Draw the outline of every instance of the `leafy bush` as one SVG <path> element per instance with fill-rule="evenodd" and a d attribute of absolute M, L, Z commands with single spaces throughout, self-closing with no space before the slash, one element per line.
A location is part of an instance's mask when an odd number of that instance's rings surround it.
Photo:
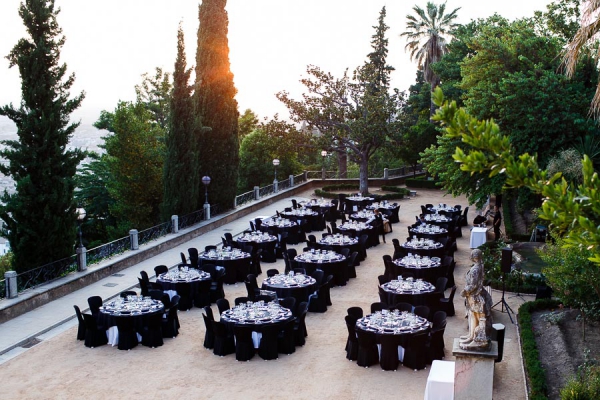
<path fill-rule="evenodd" d="M 355 184 L 338 184 L 334 185 L 328 185 L 320 189 L 315 190 L 315 196 L 333 199 L 338 198 L 338 193 L 330 193 L 333 191 L 350 190 L 354 193 L 358 192 L 359 186 Z M 376 201 L 400 199 L 409 194 L 410 190 L 403 188 L 392 186 L 382 186 L 381 189 L 387 191 L 391 191 L 392 193 L 382 195 L 376 194 L 368 194 L 368 196 L 373 197 Z"/>
<path fill-rule="evenodd" d="M 3 278 L 6 272 L 12 270 L 12 266 L 13 254 L 12 252 L 9 252 L 4 255 L 0 256 L 0 279 L 4 279 Z"/>
<path fill-rule="evenodd" d="M 522 304 L 518 311 L 517 317 L 521 335 L 523 356 L 526 372 L 528 377 L 530 390 L 529 397 L 530 400 L 538 400 L 547 399 L 547 388 L 544 370 L 539 359 L 539 352 L 537 348 L 533 326 L 531 313 L 539 310 L 556 308 L 560 302 L 548 299 L 544 299 Z"/>
<path fill-rule="evenodd" d="M 576 247 L 566 247 L 563 239 L 553 237 L 555 243 L 548 243 L 543 251 L 538 252 L 542 260 L 547 263 L 547 267 L 543 269 L 550 287 L 554 290 L 554 294 L 566 305 L 580 309 L 584 318 L 595 318 L 599 315 L 598 306 L 600 299 L 600 270 L 597 265 L 589 260 L 593 253 L 588 249 Z"/>
<path fill-rule="evenodd" d="M 561 400 L 595 400 L 600 398 L 600 367 L 588 361 L 578 368 L 578 372 L 575 376 L 571 377 L 564 388 L 560 391 Z"/>
<path fill-rule="evenodd" d="M 507 291 L 524 293 L 536 293 L 537 286 L 542 286 L 545 282 L 544 276 L 525 273 L 519 269 L 514 269 L 505 275 L 501 270 L 502 248 L 506 247 L 507 243 L 502 240 L 489 242 L 479 247 L 483 252 L 483 257 L 486 279 L 494 289 L 503 290 L 503 279 L 505 276 L 505 288 Z"/>

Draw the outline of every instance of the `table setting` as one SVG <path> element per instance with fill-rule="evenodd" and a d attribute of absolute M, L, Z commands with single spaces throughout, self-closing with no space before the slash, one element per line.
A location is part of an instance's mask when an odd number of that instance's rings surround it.
<path fill-rule="evenodd" d="M 404 242 L 401 246 L 406 249 L 408 253 L 418 254 L 422 256 L 433 256 L 440 257 L 443 252 L 443 246 L 442 244 L 431 239 L 413 237 L 410 241 Z"/>
<path fill-rule="evenodd" d="M 431 224 L 442 223 L 449 223 L 451 222 L 451 218 L 449 218 L 446 216 L 442 214 L 426 214 L 425 213 L 424 218 L 426 222 Z"/>
<path fill-rule="evenodd" d="M 267 262 L 276 262 L 275 250 L 278 238 L 277 237 L 266 232 L 253 231 L 251 232 L 247 232 L 236 238 L 236 242 L 240 245 L 251 245 L 255 249 L 262 249 L 261 256 L 261 260 Z"/>
<path fill-rule="evenodd" d="M 244 252 L 239 249 L 227 247 L 217 250 L 211 250 L 208 252 L 203 252 L 199 254 L 199 263 L 201 268 L 203 264 L 211 264 L 224 267 L 226 271 L 224 282 L 229 284 L 233 284 L 239 281 L 243 282 L 250 271 L 251 254 Z"/>
<path fill-rule="evenodd" d="M 333 275 L 336 285 L 341 286 L 345 285 L 348 279 L 347 276 L 348 265 L 347 258 L 341 254 L 335 252 L 331 250 L 326 250 L 310 249 L 312 250 L 299 254 L 295 258 L 298 267 L 303 268 L 309 274 L 315 270 L 320 269 L 324 271 L 325 276 Z"/>
<path fill-rule="evenodd" d="M 164 312 L 164 304 L 160 301 L 151 299 L 150 297 L 132 296 L 128 296 L 125 298 L 117 298 L 111 301 L 106 302 L 100 307 L 98 317 L 98 325 L 102 327 L 106 330 L 108 341 L 112 346 L 118 345 L 119 337 L 117 326 L 117 318 L 132 318 L 136 332 L 142 332 L 147 323 L 149 316 Z M 138 341 L 141 341 L 141 335 L 137 334 Z"/>
<path fill-rule="evenodd" d="M 157 282 L 161 284 L 163 288 L 163 292 L 168 294 L 171 299 L 177 294 L 176 285 L 182 283 L 190 285 L 190 293 L 193 297 L 199 290 L 200 282 L 207 281 L 211 281 L 211 275 L 207 272 L 183 266 L 180 270 L 172 270 L 158 276 Z"/>
<path fill-rule="evenodd" d="M 430 324 L 428 320 L 411 313 L 405 311 L 401 312 L 398 310 L 391 311 L 387 310 L 381 310 L 357 320 L 356 328 L 369 332 L 380 334 L 402 335 L 407 334 L 415 334 L 426 330 L 430 328 Z"/>
<path fill-rule="evenodd" d="M 400 273 L 406 273 L 411 275 L 418 279 L 422 279 L 433 284 L 437 278 L 444 275 L 446 271 L 441 268 L 441 259 L 437 257 L 422 256 L 418 254 L 414 254 L 410 253 L 410 254 L 400 259 L 393 260 L 393 263 L 400 267 Z"/>
<path fill-rule="evenodd" d="M 418 225 L 411 228 L 409 230 L 412 234 L 418 238 L 433 239 L 440 237 L 446 237 L 448 234 L 448 230 L 439 226 L 435 225 L 427 224 L 421 224 L 423 225 Z"/>
<path fill-rule="evenodd" d="M 262 284 L 262 289 L 274 291 L 277 295 L 278 298 L 292 297 L 296 298 L 296 303 L 298 304 L 303 301 L 308 301 L 309 296 L 319 289 L 316 280 L 311 276 L 303 274 L 295 274 L 292 270 L 287 274 L 277 274 L 264 280 Z"/>
<path fill-rule="evenodd" d="M 435 291 L 435 285 L 421 279 L 414 279 L 410 277 L 403 279 L 402 276 L 398 276 L 398 279 L 393 280 L 380 286 L 386 294 L 388 299 L 387 303 L 391 306 L 400 302 L 406 302 L 414 306 L 421 305 L 427 305 L 427 296 Z"/>

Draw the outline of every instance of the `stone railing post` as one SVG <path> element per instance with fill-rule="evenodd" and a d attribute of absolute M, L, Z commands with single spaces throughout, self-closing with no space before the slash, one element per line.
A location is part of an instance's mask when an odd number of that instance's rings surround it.
<path fill-rule="evenodd" d="M 87 269 L 87 251 L 85 247 L 81 246 L 76 248 L 77 269 L 79 272 L 84 271 Z"/>
<path fill-rule="evenodd" d="M 254 189 L 254 194 L 255 200 L 259 200 L 260 196 L 260 190 L 259 186 L 255 186 Z"/>
<path fill-rule="evenodd" d="M 173 215 L 171 216 L 172 228 L 172 233 L 177 233 L 179 232 L 178 221 L 178 215 Z"/>
<path fill-rule="evenodd" d="M 303 177 L 305 182 L 308 181 L 308 171 L 304 170 L 303 173 Z"/>
<path fill-rule="evenodd" d="M 294 175 L 289 175 L 289 186 L 292 187 L 294 186 Z"/>
<path fill-rule="evenodd" d="M 389 170 L 388 168 L 384 168 L 384 174 L 383 179 L 387 179 L 385 180 L 389 179 Z"/>
<path fill-rule="evenodd" d="M 205 220 L 209 220 L 211 217 L 211 213 L 210 204 L 206 203 L 204 203 L 204 214 Z"/>
<path fill-rule="evenodd" d="M 17 283 L 17 272 L 15 271 L 6 271 L 4 276 L 5 278 L 5 282 L 6 298 L 9 299 L 15 298 L 18 296 Z"/>
<path fill-rule="evenodd" d="M 129 231 L 130 239 L 131 250 L 137 250 L 139 249 L 138 236 L 138 231 L 137 229 L 133 229 Z"/>

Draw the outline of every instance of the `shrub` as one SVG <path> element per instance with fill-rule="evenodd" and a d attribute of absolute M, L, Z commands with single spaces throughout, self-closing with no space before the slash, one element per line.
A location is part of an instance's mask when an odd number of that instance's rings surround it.
<path fill-rule="evenodd" d="M 557 307 L 559 303 L 558 301 L 546 299 L 523 303 L 518 311 L 517 317 L 521 335 L 523 356 L 525 368 L 529 383 L 529 399 L 534 400 L 538 400 L 547 399 L 547 388 L 544 370 L 539 359 L 539 353 L 536 343 L 531 314 L 536 311 L 546 309 L 552 309 Z"/>
<path fill-rule="evenodd" d="M 338 193 L 330 193 L 333 191 L 348 190 L 352 190 L 352 194 L 358 192 L 359 186 L 355 184 L 337 184 L 335 185 L 329 185 L 325 186 L 321 189 L 315 190 L 315 196 L 327 198 L 332 199 L 338 198 Z M 369 196 L 374 198 L 376 201 L 401 199 L 410 193 L 409 189 L 392 186 L 381 186 L 382 190 L 394 192 L 382 195 L 376 194 L 369 194 Z"/>
<path fill-rule="evenodd" d="M 405 179 L 405 183 L 407 187 L 414 188 L 439 189 L 441 185 L 438 185 L 437 181 L 433 180 L 428 180 L 423 177 L 419 177 L 417 178 L 409 178 Z"/>
<path fill-rule="evenodd" d="M 600 398 L 600 367 L 587 362 L 579 367 L 577 375 L 571 377 L 564 388 L 560 391 L 561 400 L 595 400 Z"/>

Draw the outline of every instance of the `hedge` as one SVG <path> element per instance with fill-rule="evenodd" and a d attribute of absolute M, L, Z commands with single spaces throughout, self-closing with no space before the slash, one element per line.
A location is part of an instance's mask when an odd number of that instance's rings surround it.
<path fill-rule="evenodd" d="M 440 187 L 435 180 L 429 180 L 421 178 L 406 178 L 405 181 L 406 186 L 412 188 L 438 189 L 440 189 Z"/>
<path fill-rule="evenodd" d="M 536 311 L 555 308 L 560 304 L 558 301 L 549 299 L 542 299 L 522 304 L 518 311 L 517 317 L 521 335 L 521 343 L 525 368 L 529 383 L 529 400 L 538 400 L 547 399 L 547 387 L 545 375 L 545 371 L 543 368 L 539 359 L 539 353 L 536 343 L 531 314 Z"/>
<path fill-rule="evenodd" d="M 348 190 L 353 190 L 353 193 L 359 191 L 359 186 L 355 184 L 338 184 L 336 185 L 327 185 L 320 189 L 315 190 L 315 196 L 333 199 L 338 199 L 338 193 L 331 193 L 331 191 Z M 394 186 L 382 186 L 381 189 L 387 191 L 394 192 L 382 195 L 376 194 L 369 194 L 368 197 L 373 197 L 376 201 L 401 199 L 405 196 L 408 196 L 410 192 L 408 189 Z M 345 194 L 348 196 L 351 194 Z"/>

